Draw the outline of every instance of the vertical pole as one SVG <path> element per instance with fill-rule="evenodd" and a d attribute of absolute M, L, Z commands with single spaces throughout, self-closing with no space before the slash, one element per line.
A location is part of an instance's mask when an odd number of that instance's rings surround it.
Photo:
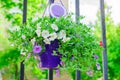
<path fill-rule="evenodd" d="M 81 74 L 80 70 L 76 70 L 76 80 L 81 80 Z"/>
<path fill-rule="evenodd" d="M 20 80 L 24 80 L 24 61 L 22 61 L 20 65 Z"/>
<path fill-rule="evenodd" d="M 53 69 L 49 69 L 48 72 L 48 80 L 53 80 Z"/>
<path fill-rule="evenodd" d="M 80 8 L 79 10 L 80 6 L 79 0 L 75 0 L 75 8 L 76 18 L 76 22 L 78 22 L 78 18 L 80 15 Z"/>
<path fill-rule="evenodd" d="M 27 0 L 24 0 L 23 3 L 23 24 L 26 23 L 27 13 Z M 20 80 L 24 80 L 24 60 L 23 60 L 20 65 Z"/>
<path fill-rule="evenodd" d="M 2 74 L 0 69 L 0 80 L 2 80 Z"/>
<path fill-rule="evenodd" d="M 49 69 L 48 72 L 48 80 L 53 80 L 53 69 Z M 54 0 L 49 0 L 50 6 L 53 2 L 54 4 Z M 50 16 L 52 19 L 51 15 Z"/>
<path fill-rule="evenodd" d="M 102 36 L 103 48 L 104 48 L 103 51 L 103 56 L 102 54 L 103 58 L 103 74 L 104 80 L 108 80 L 108 71 L 107 58 L 107 54 L 106 41 L 106 30 L 105 21 L 105 17 L 104 4 L 104 0 L 100 0 L 100 6 L 101 16 L 101 20 L 102 32 Z"/>
<path fill-rule="evenodd" d="M 27 15 L 27 0 L 24 0 L 23 3 L 23 24 L 26 23 Z"/>
<path fill-rule="evenodd" d="M 79 0 L 75 0 L 75 7 L 76 19 L 76 23 L 78 23 L 78 18 L 80 15 L 80 8 L 79 10 L 80 6 Z M 80 70 L 76 70 L 76 80 L 81 80 L 81 74 Z"/>

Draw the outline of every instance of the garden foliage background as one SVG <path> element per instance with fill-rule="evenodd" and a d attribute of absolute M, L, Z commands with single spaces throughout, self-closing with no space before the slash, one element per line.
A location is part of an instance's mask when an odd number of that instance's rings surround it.
<path fill-rule="evenodd" d="M 15 29 L 10 26 L 13 26 L 16 28 L 22 21 L 22 0 L 0 0 L 0 71 L 2 72 L 2 76 L 3 80 L 10 80 L 10 79 L 14 80 L 18 80 L 19 74 L 19 69 L 20 71 L 19 65 L 20 67 L 19 62 L 20 52 L 15 48 L 11 48 L 11 44 L 10 46 L 9 43 L 7 36 L 8 36 L 7 31 L 8 28 L 9 30 L 9 26 L 11 29 Z M 111 17 L 111 11 L 109 7 L 106 7 L 106 20 L 107 42 L 108 60 L 108 66 L 109 80 L 120 80 L 120 64 L 119 66 L 120 62 L 120 41 L 120 24 L 115 25 L 114 22 Z M 37 16 L 41 17 L 42 14 L 45 7 L 46 1 L 44 0 L 29 0 L 28 3 L 28 8 L 27 17 L 36 19 Z M 45 74 L 48 72 L 44 71 L 43 71 L 37 68 L 36 65 L 32 64 L 28 64 L 30 65 L 26 65 L 25 78 L 27 80 L 35 80 L 39 79 L 46 78 L 47 75 Z M 93 29 L 93 33 L 98 37 L 98 41 L 102 40 L 101 39 L 101 32 L 100 17 L 100 13 L 99 10 L 97 16 L 98 18 L 95 23 L 90 25 Z M 102 77 L 102 74 L 98 73 L 97 76 L 89 77 L 84 74 L 82 74 L 83 79 L 86 80 L 95 80 Z M 102 66 L 102 53 L 99 53 L 99 60 L 101 64 L 101 68 Z M 74 72 L 70 72 L 74 78 Z M 11 9 L 14 9 L 19 10 L 15 12 Z M 6 77 L 7 76 L 9 77 Z"/>

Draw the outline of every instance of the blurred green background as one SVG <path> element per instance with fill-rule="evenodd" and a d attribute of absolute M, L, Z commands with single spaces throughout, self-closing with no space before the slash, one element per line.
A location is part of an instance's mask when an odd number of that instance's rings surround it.
<path fill-rule="evenodd" d="M 18 25 L 22 22 L 22 4 L 23 6 L 22 0 L 0 0 L 0 76 L 2 79 L 3 80 L 19 80 L 20 72 L 20 65 L 19 61 L 20 53 L 16 48 L 11 48 L 12 45 L 9 44 L 7 29 L 9 29 L 9 27 L 14 26 L 14 27 Z M 106 12 L 106 25 L 107 39 L 108 63 L 108 70 L 109 80 L 120 80 L 120 24 L 115 24 L 111 16 L 111 8 L 110 8 L 106 6 L 105 8 Z M 41 80 L 47 78 L 47 71 L 45 70 L 38 69 L 37 66 L 32 63 L 28 62 L 29 63 L 25 64 L 25 80 Z M 31 18 L 40 17 L 43 13 L 44 8 L 45 10 L 45 6 L 47 2 L 48 1 L 43 0 L 29 0 L 28 3 L 28 8 L 27 17 Z M 101 37 L 100 13 L 98 9 L 98 13 L 96 14 L 97 18 L 97 19 L 95 22 L 95 24 L 90 24 L 90 25 L 93 29 L 93 33 L 94 33 L 97 38 L 98 36 L 98 41 L 102 40 Z M 55 76 L 55 80 L 68 80 L 72 79 L 74 80 L 75 76 L 74 72 L 69 71 L 66 73 L 61 73 L 61 75 L 59 78 Z M 86 76 L 86 74 L 84 73 L 82 73 L 82 79 L 85 80 L 102 80 L 102 74 L 97 74 L 96 76 L 90 77 Z M 99 53 L 99 60 L 101 64 L 101 68 L 102 66 L 102 53 L 103 52 Z M 17 10 L 16 12 L 11 9 L 15 9 Z M 101 70 L 102 72 L 102 69 Z"/>

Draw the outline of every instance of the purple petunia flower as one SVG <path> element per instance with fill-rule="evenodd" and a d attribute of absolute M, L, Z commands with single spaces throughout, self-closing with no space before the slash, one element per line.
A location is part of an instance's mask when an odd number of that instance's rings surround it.
<path fill-rule="evenodd" d="M 91 77 L 93 76 L 93 70 L 90 70 L 86 72 L 87 75 Z"/>
<path fill-rule="evenodd" d="M 96 54 L 93 55 L 94 59 L 98 59 L 98 55 Z"/>
<path fill-rule="evenodd" d="M 97 70 L 98 70 L 102 69 L 101 68 L 99 63 L 96 64 Z"/>
<path fill-rule="evenodd" d="M 60 70 L 58 70 L 60 69 L 56 70 L 56 76 L 59 77 L 60 75 Z"/>
<path fill-rule="evenodd" d="M 64 62 L 62 61 L 61 60 L 60 65 L 64 65 Z"/>
<path fill-rule="evenodd" d="M 42 49 L 41 46 L 34 46 L 33 51 L 35 53 L 40 53 Z"/>
<path fill-rule="evenodd" d="M 72 55 L 71 59 L 74 60 L 74 55 Z"/>

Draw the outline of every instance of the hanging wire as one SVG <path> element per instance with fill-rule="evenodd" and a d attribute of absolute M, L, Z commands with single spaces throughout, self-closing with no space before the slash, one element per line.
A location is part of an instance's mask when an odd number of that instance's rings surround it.
<path fill-rule="evenodd" d="M 49 0 L 48 0 L 47 4 L 43 13 L 42 18 L 43 18 L 46 12 L 47 8 L 49 4 Z"/>
<path fill-rule="evenodd" d="M 64 4 L 62 0 L 60 0 L 60 2 L 64 7 Z"/>
<path fill-rule="evenodd" d="M 49 0 L 48 0 L 47 4 L 43 13 L 42 18 L 44 17 L 48 6 L 49 6 L 50 2 L 49 4 Z M 61 5 L 64 6 L 64 4 L 62 0 L 60 0 Z"/>

